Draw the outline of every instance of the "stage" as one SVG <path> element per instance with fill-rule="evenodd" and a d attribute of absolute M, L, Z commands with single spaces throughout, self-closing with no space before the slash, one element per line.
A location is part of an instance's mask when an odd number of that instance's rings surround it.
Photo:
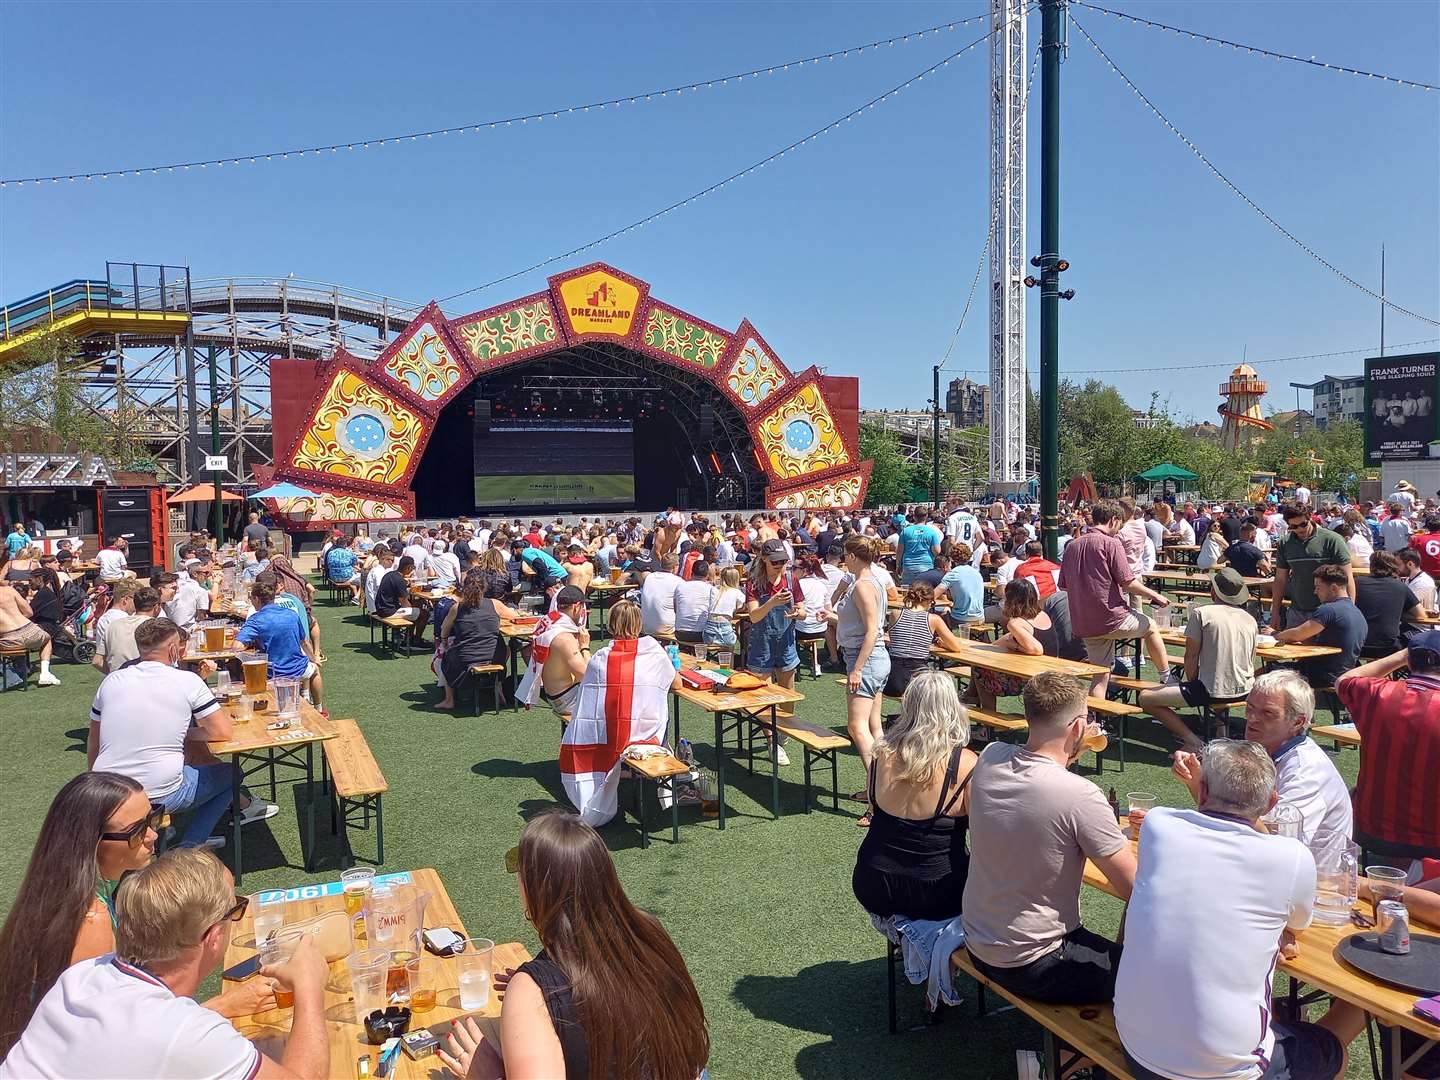
<path fill-rule="evenodd" d="M 344 522 L 596 509 L 617 513 L 670 505 L 703 510 L 736 510 L 747 507 L 861 506 L 871 465 L 858 455 L 858 379 L 823 375 L 816 367 L 792 373 L 746 319 L 731 333 L 650 297 L 649 284 L 600 263 L 551 277 L 548 290 L 469 315 L 448 319 L 433 302 L 370 364 L 340 350 L 322 361 L 274 360 L 270 368 L 277 454 L 273 475 L 318 493 L 316 498 L 276 501 L 273 511 L 298 532 Z"/>

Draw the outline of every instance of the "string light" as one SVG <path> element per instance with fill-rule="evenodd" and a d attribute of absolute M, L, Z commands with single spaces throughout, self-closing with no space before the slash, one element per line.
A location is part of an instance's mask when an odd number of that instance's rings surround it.
<path fill-rule="evenodd" d="M 675 203 L 587 243 L 536 262 L 524 268 L 437 300 L 442 305 L 457 298 L 473 294 L 533 272 L 556 262 L 567 260 L 638 229 L 726 187 L 758 171 L 789 153 L 811 143 L 901 92 L 992 37 L 998 31 L 991 31 L 889 90 L 802 138 L 717 182 L 706 187 Z"/>
<path fill-rule="evenodd" d="M 934 34 L 988 19 L 987 13 L 928 27 L 923 30 L 724 76 L 713 77 L 697 82 L 556 109 L 417 132 L 341 142 L 285 151 L 257 152 L 193 162 L 106 169 L 82 173 L 0 179 L 0 187 L 83 180 L 99 180 L 157 174 L 197 166 L 255 163 L 257 156 L 268 162 L 279 156 L 283 158 L 327 151 L 379 148 L 388 144 L 450 134 L 474 134 L 504 126 L 547 118 L 558 119 L 567 114 L 636 104 L 672 94 L 682 96 L 684 91 L 695 91 L 766 75 L 861 54 L 864 50 L 922 39 L 925 34 Z"/>
<path fill-rule="evenodd" d="M 1069 0 L 1071 5 L 1081 7 L 1150 28 L 1161 30 L 1254 55 L 1301 64 L 1426 91 L 1434 91 L 1440 88 L 1433 84 L 1373 72 L 1296 55 L 1279 52 L 1173 26 L 1080 0 Z"/>
<path fill-rule="evenodd" d="M 1278 232 L 1311 258 L 1353 288 L 1378 301 L 1392 310 L 1430 325 L 1440 326 L 1440 319 L 1418 313 L 1394 303 L 1386 297 L 1364 285 L 1334 265 L 1282 225 L 1215 166 L 1193 141 L 1177 128 L 1113 61 L 1072 14 L 1069 19 L 1091 47 L 1147 108 L 1203 163 L 1210 172 Z"/>
<path fill-rule="evenodd" d="M 1193 371 L 1209 369 L 1229 369 L 1235 366 L 1234 359 L 1224 362 L 1184 365 L 1167 365 L 1163 367 L 1143 368 L 1067 369 L 1065 374 L 1125 374 L 1168 373 L 1178 371 Z M 1262 359 L 1248 359 L 1244 361 L 1252 366 L 1259 365 L 1318 360 L 1364 354 L 1378 355 L 1379 345 L 1320 353 Z M 1385 346 L 1396 350 L 1433 344 L 1440 341 L 1440 337 Z"/>

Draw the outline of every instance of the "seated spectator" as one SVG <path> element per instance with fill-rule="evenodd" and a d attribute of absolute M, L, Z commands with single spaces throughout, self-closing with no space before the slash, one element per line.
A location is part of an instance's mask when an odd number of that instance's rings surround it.
<path fill-rule="evenodd" d="M 1276 803 L 1274 764 L 1259 744 L 1218 738 L 1206 747 L 1201 770 L 1197 811 L 1159 807 L 1144 814 L 1140 836 L 1143 853 L 1125 920 L 1125 948 L 1115 985 L 1114 1020 L 1135 1080 L 1171 1078 L 1286 1077 L 1295 1080 L 1335 1080 L 1344 1076 L 1347 1055 L 1336 1034 L 1322 1025 L 1271 1019 L 1272 976 L 1283 943 L 1293 947 L 1293 933 L 1309 926 L 1316 895 L 1316 870 L 1311 852 L 1296 839 L 1266 835 L 1258 822 Z"/>
<path fill-rule="evenodd" d="M 681 580 L 674 588 L 672 596 L 675 639 L 680 643 L 697 644 L 702 642 L 708 615 L 719 597 L 718 589 L 709 582 L 710 565 L 701 559 L 691 565 L 692 578 L 688 580 Z M 642 604 L 645 596 L 642 588 Z M 652 579 L 661 575 L 651 575 Z"/>
<path fill-rule="evenodd" d="M 872 824 L 860 847 L 851 883 L 856 897 L 865 911 L 882 918 L 901 916 L 913 920 L 948 921 L 960 914 L 969 864 L 966 843 L 969 782 L 978 756 L 966 748 L 971 734 L 967 715 L 957 696 L 954 678 L 940 671 L 922 671 L 909 681 L 899 715 L 873 747 L 867 792 Z"/>
<path fill-rule="evenodd" d="M 116 582 L 109 587 L 110 595 L 108 608 L 95 621 L 93 630 L 96 652 L 91 665 L 104 672 L 104 659 L 99 650 L 109 626 L 120 618 L 134 614 L 134 599 L 140 585 L 136 579 L 130 578 Z"/>
<path fill-rule="evenodd" d="M 215 760 L 204 747 L 207 742 L 228 740 L 232 734 L 231 717 L 219 707 L 205 681 L 196 673 L 177 667 L 186 645 L 185 635 L 167 618 L 150 618 L 135 633 L 140 653 L 138 661 L 108 675 L 99 686 L 92 705 L 87 743 L 87 764 L 90 769 L 120 773 L 141 783 L 150 799 L 163 805 L 168 812 L 192 811 L 191 822 L 179 842 L 186 847 L 206 843 L 221 847 L 224 838 L 211 839 L 211 833 L 231 801 L 232 766 Z M 277 805 L 242 797 L 241 820 L 245 825 L 278 814 Z M 187 764 L 187 749 L 209 761 L 197 765 Z"/>
<path fill-rule="evenodd" d="M 299 678 L 303 687 L 308 686 L 313 705 L 323 712 L 323 683 L 318 666 L 310 654 L 310 647 L 301 618 L 290 605 L 278 602 L 274 579 L 267 574 L 256 580 L 251 588 L 250 597 L 255 610 L 236 633 L 236 642 L 245 646 L 257 646 L 268 656 L 270 677 Z"/>
<path fill-rule="evenodd" d="M 525 539 L 512 542 L 512 550 L 520 563 L 521 579 L 531 579 L 533 592 L 544 593 L 564 583 L 567 578 L 564 568 L 551 554 L 543 549 L 532 534 Z"/>
<path fill-rule="evenodd" d="M 24 648 L 40 655 L 40 673 L 38 685 L 45 687 L 60 685 L 60 680 L 50 672 L 53 647 L 51 636 L 33 620 L 33 608 L 11 580 L 0 579 L 0 647 L 13 648 Z"/>
<path fill-rule="evenodd" d="M 702 635 L 705 644 L 713 648 L 734 650 L 738 646 L 737 625 L 738 614 L 745 602 L 745 594 L 741 584 L 741 570 L 739 565 L 729 565 L 720 571 L 715 600 L 707 615 Z"/>
<path fill-rule="evenodd" d="M 1209 570 L 1222 561 L 1229 544 L 1224 534 L 1221 521 L 1213 520 L 1203 538 L 1196 560 L 1197 569 Z"/>
<path fill-rule="evenodd" d="M 591 657 L 582 678 L 571 720 L 562 737 L 560 765 L 565 792 L 588 825 L 603 825 L 616 814 L 621 755 L 630 744 L 662 744 L 667 727 L 669 691 L 682 685 L 665 649 L 651 637 L 641 635 L 641 609 L 628 601 L 617 601 L 609 610 L 610 640 Z"/>
<path fill-rule="evenodd" d="M 1440 858 L 1440 817 L 1434 810 L 1440 803 L 1440 771 L 1433 766 L 1440 752 L 1440 631 L 1430 630 L 1411 639 L 1409 647 L 1344 673 L 1336 683 L 1336 690 L 1365 744 L 1353 799 L 1355 838 L 1366 850 L 1390 856 Z M 1408 666 L 1409 676 L 1395 681 L 1390 676 Z"/>
<path fill-rule="evenodd" d="M 658 569 L 646 574 L 640 593 L 640 603 L 643 616 L 643 632 L 648 635 L 672 635 L 675 631 L 676 609 L 676 591 L 683 582 L 677 572 L 679 561 L 678 555 L 670 554 L 660 558 Z"/>
<path fill-rule="evenodd" d="M 248 898 L 236 896 L 231 875 L 209 851 L 178 849 L 126 877 L 115 893 L 115 952 L 75 964 L 63 972 L 36 1005 L 30 1022 L 0 1066 L 0 1078 L 51 1078 L 116 1075 L 117 1070 L 129 1075 L 152 1077 L 294 1077 L 318 1080 L 331 1075 L 325 1012 L 325 986 L 329 969 L 313 938 L 306 934 L 290 961 L 260 973 L 294 994 L 294 1011 L 281 1061 L 272 1061 L 221 1016 L 193 1001 L 193 993 L 222 963 L 234 923 L 243 917 Z"/>
<path fill-rule="evenodd" d="M 415 572 L 415 562 L 409 555 L 401 557 L 395 565 L 382 576 L 376 591 L 374 613 L 382 618 L 398 616 L 411 623 L 410 642 L 412 646 L 422 645 L 424 629 L 428 622 L 430 613 L 427 607 L 412 604 L 409 595 L 410 584 Z"/>
<path fill-rule="evenodd" d="M 115 951 L 115 892 L 122 875 L 149 865 L 165 814 L 163 807 L 151 802 L 138 782 L 115 772 L 85 772 L 69 781 L 54 798 L 41 827 L 26 873 L 0 934 L 0 1060 L 8 1053 L 28 1023 L 37 1005 L 68 966 Z M 275 1007 L 270 979 L 261 978 L 231 985 L 204 1005 L 222 1015 L 239 1017 Z"/>
<path fill-rule="evenodd" d="M 1417 625 L 1425 614 L 1417 596 L 1401 576 L 1401 561 L 1398 555 L 1389 551 L 1379 551 L 1372 556 L 1369 575 L 1357 575 L 1355 581 L 1356 590 L 1355 605 L 1365 619 L 1368 629 L 1360 654 L 1370 659 L 1387 656 L 1403 646 L 1405 637 L 1404 624 Z"/>
<path fill-rule="evenodd" d="M 41 563 L 29 571 L 27 601 L 32 609 L 31 621 L 45 631 L 52 641 L 60 634 L 63 614 L 60 596 L 62 588 L 56 570 Z"/>
<path fill-rule="evenodd" d="M 890 656 L 890 669 L 883 693 L 894 698 L 902 697 L 914 676 L 929 666 L 931 647 L 953 652 L 961 648 L 961 643 L 950 630 L 942 617 L 931 610 L 935 596 L 933 587 L 918 578 L 905 591 L 902 608 L 886 633 L 885 648 Z"/>
<path fill-rule="evenodd" d="M 500 620 L 517 618 L 518 613 L 486 594 L 487 579 L 477 574 L 464 578 L 458 601 L 451 605 L 437 633 L 437 642 L 444 642 L 437 673 L 445 697 L 436 707 L 447 711 L 455 707 L 455 689 L 471 678 L 469 667 L 480 664 L 504 663 L 509 648 L 500 635 Z M 531 648 L 539 647 L 536 641 Z"/>
<path fill-rule="evenodd" d="M 116 620 L 107 627 L 103 639 L 96 638 L 96 666 L 108 675 L 140 656 L 134 635 L 139 626 L 161 613 L 161 596 L 159 591 L 149 586 L 141 586 L 135 590 L 132 598 L 133 614 Z"/>
<path fill-rule="evenodd" d="M 1183 682 L 1140 692 L 1138 705 L 1180 739 L 1184 748 L 1198 753 L 1203 746 L 1203 739 L 1194 733 L 1175 710 L 1179 707 L 1203 708 L 1208 705 L 1244 701 L 1254 682 L 1254 657 L 1258 625 L 1245 607 L 1251 596 L 1238 570 L 1223 567 L 1213 575 L 1210 594 L 1215 603 L 1191 607 L 1186 625 Z"/>
<path fill-rule="evenodd" d="M 164 606 L 164 614 L 188 633 L 195 628 L 198 618 L 209 613 L 213 604 L 220 599 L 220 575 L 218 569 L 214 568 L 208 549 L 202 548 L 183 563 L 185 573 L 178 582 L 174 597 Z"/>
<path fill-rule="evenodd" d="M 1282 644 L 1307 643 L 1338 648 L 1340 653 L 1301 661 L 1298 668 L 1312 686 L 1318 688 L 1330 688 L 1340 674 L 1354 667 L 1369 632 L 1369 626 L 1364 616 L 1349 595 L 1350 570 L 1347 566 L 1328 564 L 1315 568 L 1313 587 L 1319 605 L 1306 619 L 1275 635 L 1276 641 Z"/>
<path fill-rule="evenodd" d="M 1351 565 L 1357 569 L 1369 567 L 1374 551 L 1370 530 L 1358 512 L 1353 509 L 1347 512 L 1345 520 L 1336 526 L 1334 531 L 1344 539 L 1351 555 Z M 1351 513 L 1360 520 L 1351 519 Z"/>
<path fill-rule="evenodd" d="M 1112 1000 L 1121 946 L 1082 927 L 1078 902 L 1086 858 L 1092 859 L 1123 900 L 1130 899 L 1136 860 L 1100 787 L 1068 770 L 1081 753 L 1088 727 L 1087 686 L 1073 677 L 1047 671 L 1029 680 L 1022 695 L 1029 732 L 1025 745 L 996 742 L 985 748 L 975 766 L 969 793 L 970 866 L 961 909 L 967 947 L 979 971 L 1014 993 L 1052 1003 L 1085 1004 Z"/>
<path fill-rule="evenodd" d="M 252 558 L 244 567 L 242 571 L 242 580 L 247 583 L 253 582 L 255 578 L 269 567 L 272 552 L 269 546 L 263 542 L 252 548 Z"/>
<path fill-rule="evenodd" d="M 981 621 L 984 614 L 984 581 L 979 571 L 972 563 L 972 549 L 962 542 L 951 545 L 948 553 L 952 566 L 945 574 L 935 592 L 936 602 L 948 599 L 951 603 L 950 620 L 953 625 Z"/>
<path fill-rule="evenodd" d="M 282 554 L 274 554 L 266 573 L 274 576 L 277 601 L 286 604 L 299 616 L 307 638 L 311 645 L 311 654 L 317 663 L 325 663 L 325 658 L 320 645 L 321 627 L 313 612 L 314 588 L 295 568 L 288 557 Z"/>
<path fill-rule="evenodd" d="M 126 578 L 136 578 L 135 572 L 129 569 L 127 561 L 128 543 L 123 536 L 114 536 L 108 546 L 98 550 L 95 559 L 98 569 L 98 580 L 103 583 L 111 583 Z"/>
<path fill-rule="evenodd" d="M 1253 521 L 1247 520 L 1241 526 L 1238 540 L 1228 545 L 1221 557 L 1221 561 L 1227 564 L 1245 578 L 1268 576 L 1271 572 L 1271 565 L 1266 553 L 1256 542 L 1261 533 Z"/>
<path fill-rule="evenodd" d="M 1070 635 L 1067 594 L 1054 589 L 1043 604 L 1035 588 L 1035 579 L 1016 577 L 1005 586 L 1000 621 L 1001 636 L 996 643 L 999 648 L 1025 655 L 1062 657 L 1066 659 L 1083 660 L 1086 654 L 1083 643 Z M 976 668 L 973 679 L 980 708 L 989 711 L 995 710 L 998 698 L 1019 695 L 1023 689 L 1023 680 L 982 668 Z M 1058 609 L 1064 609 L 1064 618 L 1060 617 Z"/>
<path fill-rule="evenodd" d="M 1060 566 L 1044 557 L 1043 543 L 1037 541 L 1028 541 L 1024 549 L 1025 558 L 1015 567 L 1014 578 L 1031 581 L 1042 601 L 1048 599 L 1058 588 Z"/>
<path fill-rule="evenodd" d="M 693 1080 L 703 1074 L 711 1048 L 703 1007 L 680 953 L 658 918 L 636 907 L 626 896 L 604 841 L 594 829 L 564 811 L 549 811 L 534 818 L 523 828 L 517 854 L 520 901 L 541 942 L 542 952 L 513 971 L 497 974 L 506 979 L 498 1044 L 487 1039 L 471 1017 L 457 1024 L 440 1051 L 440 1059 L 455 1076 L 645 1077 L 649 1080 Z"/>
<path fill-rule="evenodd" d="M 381 581 L 394 568 L 395 556 L 386 544 L 378 544 L 372 549 L 373 563 L 365 572 L 363 590 L 364 609 L 371 614 L 376 614 L 376 599 Z M 408 589 L 405 597 L 408 602 Z"/>
<path fill-rule="evenodd" d="M 1301 839 L 1308 842 L 1317 831 L 1346 836 L 1352 835 L 1352 811 L 1349 791 L 1328 754 L 1307 735 L 1315 707 L 1314 692 L 1298 673 L 1292 670 L 1274 670 L 1257 678 L 1247 700 L 1245 738 L 1263 745 L 1276 765 L 1276 790 L 1278 802 L 1295 808 L 1302 816 Z M 1173 771 L 1199 801 L 1201 770 L 1197 755 L 1184 750 L 1175 752 Z"/>
<path fill-rule="evenodd" d="M 555 607 L 533 633 L 528 668 L 516 691 L 519 701 L 529 707 L 542 700 L 559 717 L 571 716 L 579 693 L 579 685 L 591 658 L 586 595 L 579 590 L 565 586 L 557 593 Z"/>
<path fill-rule="evenodd" d="M 1418 600 L 1423 611 L 1434 614 L 1440 606 L 1437 602 L 1437 588 L 1435 579 L 1422 569 L 1422 552 L 1412 547 L 1399 553 L 1401 564 L 1400 577 L 1404 580 Z"/>
<path fill-rule="evenodd" d="M 358 537 L 348 545 L 336 541 L 323 556 L 323 563 L 327 579 L 332 583 L 349 587 L 352 595 L 352 602 L 359 604 L 361 600 L 362 583 L 357 568 L 359 546 Z"/>

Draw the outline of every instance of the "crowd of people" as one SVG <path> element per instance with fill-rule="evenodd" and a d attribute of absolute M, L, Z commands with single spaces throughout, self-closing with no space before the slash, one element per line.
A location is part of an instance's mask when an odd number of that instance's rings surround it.
<path fill-rule="evenodd" d="M 1138 505 L 1128 498 L 1069 508 L 1057 561 L 1046 558 L 1034 514 L 1011 504 L 711 516 L 670 511 L 654 519 L 470 521 L 329 535 L 319 558 L 324 577 L 372 615 L 403 618 L 416 645 L 433 623 L 438 707 L 451 708 L 472 667 L 506 657 L 500 626 L 529 612 L 539 617 L 516 696 L 569 718 L 559 753 L 560 778 L 577 811 L 532 819 L 519 845 L 520 900 L 545 950 L 506 975 L 501 1047 L 467 1023 L 447 1041 L 445 1063 L 461 1076 L 597 1074 L 586 1062 L 643 1062 L 621 1074 L 692 1079 L 709 1058 L 704 1009 L 668 934 L 626 899 L 597 828 L 615 816 L 619 753 L 632 743 L 664 743 L 676 672 L 664 643 L 706 650 L 787 687 L 804 661 L 844 672 L 847 729 L 866 773 L 853 894 L 878 927 L 933 957 L 962 946 L 985 977 L 1027 998 L 1069 1004 L 1112 1002 L 1133 1076 L 1337 1078 L 1365 1018 L 1340 1002 L 1315 1024 L 1271 1018 L 1269 973 L 1313 915 L 1317 845 L 1352 838 L 1410 875 L 1403 899 L 1422 922 L 1440 918 L 1440 774 L 1426 766 L 1440 742 L 1440 630 L 1430 629 L 1440 557 L 1440 508 L 1409 494 L 1377 507 Z M 95 626 L 96 665 L 104 675 L 92 707 L 86 771 L 58 794 L 0 939 L 0 1076 L 75 1075 L 65 1047 L 110 1047 L 148 1074 L 326 1075 L 322 958 L 310 949 L 201 1005 L 190 999 L 219 961 L 245 902 L 212 852 L 226 811 L 260 822 L 279 809 L 245 794 L 233 809 L 229 770 L 205 746 L 230 734 L 202 664 L 181 668 L 189 630 L 222 602 L 226 572 L 248 586 L 239 645 L 264 648 L 275 674 L 300 678 L 319 709 L 324 695 L 313 588 L 254 519 L 238 551 L 218 553 L 200 536 L 180 549 L 179 570 L 137 579 L 118 540 L 96 552 L 108 608 Z M 1157 675 L 1138 703 L 1176 738 L 1172 769 L 1195 808 L 1133 809 L 1121 820 L 1098 786 L 1069 769 L 1094 731 L 1089 702 L 1107 693 L 1123 642 L 1136 642 Z M 970 628 L 992 623 L 998 648 L 1030 656 L 1088 660 L 1102 671 L 1088 681 L 1050 670 L 1023 681 L 976 669 L 967 702 L 985 711 L 1018 694 L 1028 731 L 1024 744 L 980 740 L 952 675 L 931 668 L 933 651 L 961 653 Z M 0 638 L 41 629 L 72 578 L 55 559 L 8 540 L 0 590 Z M 1189 605 L 1176 673 L 1154 616 L 1175 603 L 1145 581 L 1168 550 L 1192 548 L 1209 577 L 1208 601 Z M 1354 796 L 1310 733 L 1320 693 L 1347 709 L 1366 745 Z M 295 1018 L 283 1061 L 269 1063 L 229 1022 L 268 1005 L 277 987 L 295 993 Z M 1087 858 L 1130 907 L 1124 945 L 1082 925 L 1079 898 Z M 1256 675 L 1254 657 L 1261 635 L 1338 651 Z M 1179 710 L 1245 702 L 1243 739 L 1217 738 Z M 592 641 L 588 615 L 600 583 L 616 587 L 603 644 Z M 1433 1054 L 1411 1065 L 1413 1077 L 1440 1075 Z M 1275 575 L 1268 599 L 1255 579 Z"/>

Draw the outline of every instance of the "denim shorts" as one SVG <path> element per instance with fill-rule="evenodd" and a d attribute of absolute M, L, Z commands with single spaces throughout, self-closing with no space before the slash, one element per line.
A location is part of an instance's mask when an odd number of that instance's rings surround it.
<path fill-rule="evenodd" d="M 746 667 L 752 671 L 780 671 L 797 669 L 799 665 L 799 657 L 794 632 L 776 634 L 767 630 L 763 624 L 757 624 L 750 629 L 747 640 Z"/>
<path fill-rule="evenodd" d="M 891 659 L 883 644 L 877 643 L 860 672 L 860 684 L 858 689 L 852 693 L 854 697 L 873 699 L 881 695 L 890 675 L 891 667 Z M 846 657 L 847 675 L 854 671 L 854 657 Z"/>

